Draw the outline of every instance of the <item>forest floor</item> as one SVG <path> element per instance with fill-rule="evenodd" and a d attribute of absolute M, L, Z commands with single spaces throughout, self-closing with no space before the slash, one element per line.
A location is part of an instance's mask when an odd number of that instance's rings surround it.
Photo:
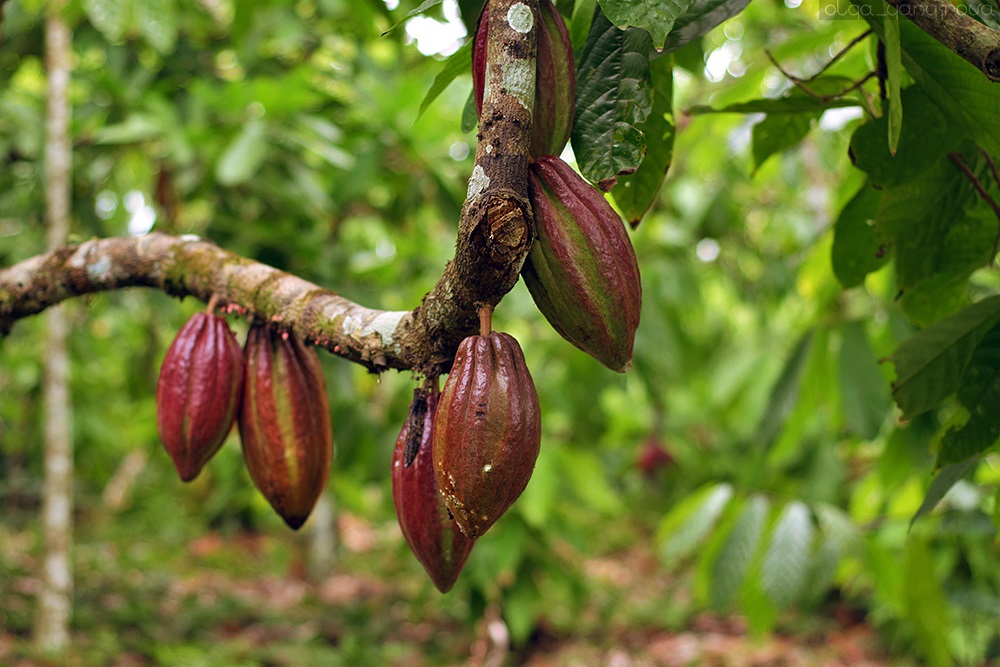
<path fill-rule="evenodd" d="M 315 665 L 388 666 L 537 667 L 832 666 L 857 667 L 910 663 L 898 658 L 890 660 L 876 632 L 864 622 L 863 615 L 836 601 L 809 618 L 796 617 L 765 638 L 754 638 L 740 616 L 691 612 L 670 623 L 655 622 L 657 608 L 690 605 L 689 601 L 671 598 L 651 548 L 641 546 L 582 563 L 590 589 L 615 592 L 587 602 L 601 610 L 583 613 L 572 629 L 543 623 L 524 647 L 508 648 L 507 629 L 491 607 L 474 626 L 463 621 L 469 609 L 444 605 L 430 587 L 407 576 L 378 577 L 381 568 L 400 568 L 400 546 L 385 538 L 387 529 L 343 513 L 338 519 L 339 559 L 336 573 L 311 584 L 305 576 L 300 553 L 288 555 L 287 541 L 278 536 L 206 534 L 178 545 L 166 556 L 140 540 L 131 545 L 78 538 L 72 651 L 58 658 L 41 657 L 31 649 L 31 619 L 38 583 L 37 537 L 32 530 L 0 525 L 0 665 L 7 667 L 140 667 L 150 665 L 197 667 L 294 667 Z"/>

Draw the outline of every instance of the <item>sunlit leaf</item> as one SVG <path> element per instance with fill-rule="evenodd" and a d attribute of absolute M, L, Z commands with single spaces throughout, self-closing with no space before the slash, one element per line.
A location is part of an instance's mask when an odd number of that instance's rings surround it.
<path fill-rule="evenodd" d="M 1000 296 L 994 296 L 983 300 L 919 332 L 903 343 L 890 357 L 896 369 L 897 379 L 894 385 L 894 396 L 905 417 L 909 418 L 938 406 L 949 396 L 958 390 L 963 375 L 976 347 L 986 334 L 1000 319 Z"/>
<path fill-rule="evenodd" d="M 712 583 L 710 595 L 712 607 L 720 611 L 730 601 L 742 584 L 751 560 L 759 545 L 769 509 L 769 502 L 762 496 L 754 496 L 747 503 L 712 566 Z"/>
<path fill-rule="evenodd" d="M 712 484 L 690 494 L 668 512 L 661 521 L 657 530 L 657 541 L 662 559 L 666 567 L 671 568 L 679 561 L 685 558 L 697 547 L 713 528 L 733 495 L 733 488 L 727 484 Z"/>
<path fill-rule="evenodd" d="M 912 537 L 908 541 L 902 568 L 906 584 L 902 587 L 905 603 L 908 609 L 907 618 L 909 622 L 914 624 L 914 636 L 917 643 L 922 648 L 921 652 L 929 665 L 942 667 L 953 664 L 949 650 L 949 625 L 950 606 L 939 581 L 934 562 L 927 545 L 923 540 Z"/>
<path fill-rule="evenodd" d="M 268 155 L 269 147 L 263 125 L 257 121 L 247 125 L 230 143 L 220 157 L 215 169 L 216 177 L 221 185 L 228 186 L 237 185 L 248 181 L 258 170 Z"/>
<path fill-rule="evenodd" d="M 83 7 L 89 20 L 104 36 L 110 42 L 116 42 L 121 39 L 128 25 L 132 7 L 132 0 L 83 0 Z"/>
<path fill-rule="evenodd" d="M 766 409 L 758 425 L 754 439 L 757 445 L 763 447 L 770 445 L 780 433 L 787 417 L 794 407 L 799 397 L 799 386 L 809 359 L 813 333 L 810 328 L 798 341 L 787 359 L 780 375 L 772 387 Z"/>
<path fill-rule="evenodd" d="M 700 37 L 708 32 L 713 28 L 739 13 L 749 4 L 749 0 L 695 0 L 686 11 L 675 20 L 672 28 L 668 33 L 663 48 L 664 53 L 675 50 Z"/>
<path fill-rule="evenodd" d="M 915 521 L 932 511 L 954 485 L 975 470 L 980 460 L 978 454 L 964 461 L 943 466 L 936 474 L 919 508 L 910 521 L 911 528 Z"/>
<path fill-rule="evenodd" d="M 792 113 L 770 114 L 752 127 L 752 152 L 755 172 L 770 156 L 784 151 L 800 143 L 808 134 L 812 126 L 812 122 L 820 115 L 815 113 L 791 114 Z"/>
<path fill-rule="evenodd" d="M 419 119 L 427 108 L 450 84 L 455 78 L 471 71 L 472 53 L 472 43 L 469 41 L 444 61 L 441 69 L 436 76 L 430 88 L 421 102 L 418 114 Z"/>
<path fill-rule="evenodd" d="M 903 116 L 903 107 L 900 94 L 902 74 L 901 51 L 899 29 L 899 16 L 897 12 L 886 13 L 884 27 L 884 36 L 886 72 L 886 94 L 888 98 L 888 147 L 891 155 L 895 155 L 898 147 Z"/>
<path fill-rule="evenodd" d="M 140 32 L 151 45 L 162 55 L 170 55 L 174 50 L 176 45 L 178 30 L 178 23 L 177 8 L 174 0 L 133 0 L 135 15 L 135 20 Z"/>
<path fill-rule="evenodd" d="M 762 571 L 762 586 L 764 591 L 773 602 L 780 607 L 786 606 L 795 600 L 807 582 L 806 577 L 810 565 L 814 530 L 813 522 L 808 508 L 802 502 L 792 501 L 785 506 L 772 532 L 764 559 Z"/>

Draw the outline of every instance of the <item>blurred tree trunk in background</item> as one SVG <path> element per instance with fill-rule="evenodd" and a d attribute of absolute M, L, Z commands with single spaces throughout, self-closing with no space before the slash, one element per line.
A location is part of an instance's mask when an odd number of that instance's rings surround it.
<path fill-rule="evenodd" d="M 67 645 L 73 586 L 71 551 L 72 543 L 73 488 L 72 413 L 69 392 L 69 361 L 67 351 L 67 321 L 64 305 L 49 310 L 47 314 L 48 329 L 44 384 L 45 426 L 44 475 L 42 507 L 43 555 L 42 589 L 39 595 L 35 628 L 35 642 L 43 650 L 58 651 Z M 71 144 L 69 134 L 70 107 L 68 95 L 71 61 L 71 32 L 62 16 L 65 0 L 51 0 L 45 28 L 45 52 L 48 83 L 45 160 L 47 238 L 50 249 L 64 246 L 69 231 L 70 209 Z"/>

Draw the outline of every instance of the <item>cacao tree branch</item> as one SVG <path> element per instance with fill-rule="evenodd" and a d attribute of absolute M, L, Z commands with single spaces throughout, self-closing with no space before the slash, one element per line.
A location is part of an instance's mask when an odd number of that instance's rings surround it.
<path fill-rule="evenodd" d="M 897 9 L 901 15 L 908 19 L 945 46 L 975 66 L 994 82 L 1000 82 L 1000 33 L 968 16 L 946 0 L 885 0 Z"/>
<path fill-rule="evenodd" d="M 206 302 L 214 295 L 232 311 L 272 321 L 326 350 L 378 372 L 390 368 L 413 371 L 429 377 L 447 372 L 461 339 L 478 332 L 480 305 L 496 305 L 515 284 L 533 238 L 531 210 L 527 192 L 527 167 L 532 108 L 534 104 L 537 0 L 491 0 L 487 79 L 476 159 L 458 229 L 455 255 L 439 280 L 415 310 L 390 312 L 366 308 L 319 286 L 269 266 L 239 256 L 193 236 L 175 237 L 155 232 L 144 237 L 96 239 L 36 256 L 0 271 L 0 335 L 6 333 L 14 322 L 77 295 L 135 286 L 155 287 L 175 296 L 194 296 Z"/>

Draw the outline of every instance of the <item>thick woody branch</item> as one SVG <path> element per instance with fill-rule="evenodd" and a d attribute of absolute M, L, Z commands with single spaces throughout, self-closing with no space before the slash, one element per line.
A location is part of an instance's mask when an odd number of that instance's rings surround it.
<path fill-rule="evenodd" d="M 0 271 L 0 336 L 7 332 L 14 322 L 73 296 L 133 286 L 155 287 L 175 296 L 191 295 L 207 302 L 213 294 L 230 310 L 270 321 L 332 352 L 377 372 L 391 368 L 432 376 L 447 372 L 460 340 L 479 331 L 479 307 L 497 304 L 515 284 L 533 238 L 532 217 L 527 192 L 527 153 L 535 88 L 535 69 L 537 0 L 495 0 L 491 1 L 486 83 L 476 159 L 459 225 L 455 256 L 448 264 L 438 282 L 414 311 L 385 312 L 362 307 L 328 290 L 280 270 L 241 257 L 195 237 L 174 237 L 156 233 L 139 238 L 114 238 L 95 240 L 49 252 Z"/>
<path fill-rule="evenodd" d="M 886 0 L 904 16 L 945 46 L 975 66 L 994 82 L 1000 81 L 1000 32 L 992 29 L 960 11 L 946 0 Z"/>

